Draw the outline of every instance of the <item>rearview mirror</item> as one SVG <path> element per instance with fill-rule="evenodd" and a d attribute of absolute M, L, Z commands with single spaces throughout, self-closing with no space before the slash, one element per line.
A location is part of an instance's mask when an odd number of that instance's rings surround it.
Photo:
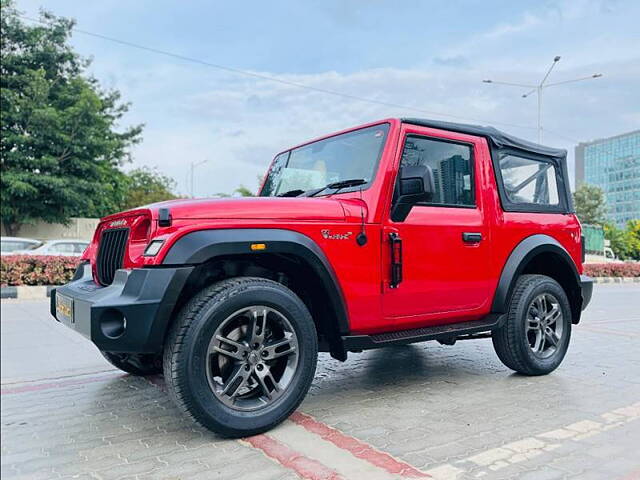
<path fill-rule="evenodd" d="M 414 205 L 421 202 L 431 202 L 435 191 L 433 170 L 428 166 L 422 164 L 418 166 L 405 166 L 400 169 L 391 216 L 392 220 L 396 222 L 400 222 L 405 220 Z"/>

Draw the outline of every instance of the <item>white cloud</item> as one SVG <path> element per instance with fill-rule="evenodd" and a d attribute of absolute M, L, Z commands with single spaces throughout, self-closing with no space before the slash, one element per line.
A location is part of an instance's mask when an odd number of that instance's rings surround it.
<path fill-rule="evenodd" d="M 496 39 L 522 32 L 538 26 L 543 23 L 544 19 L 530 13 L 525 13 L 521 19 L 516 22 L 501 24 L 482 34 L 485 38 Z"/>

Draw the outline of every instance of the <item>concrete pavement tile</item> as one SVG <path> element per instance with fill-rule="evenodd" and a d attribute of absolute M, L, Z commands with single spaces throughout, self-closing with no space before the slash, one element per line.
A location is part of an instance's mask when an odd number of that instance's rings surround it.
<path fill-rule="evenodd" d="M 97 470 L 91 473 L 96 475 L 102 480 L 116 480 L 124 477 L 139 476 L 144 476 L 158 470 L 163 468 L 166 464 L 157 459 L 146 459 L 141 461 L 132 463 L 121 463 L 106 469 Z"/>

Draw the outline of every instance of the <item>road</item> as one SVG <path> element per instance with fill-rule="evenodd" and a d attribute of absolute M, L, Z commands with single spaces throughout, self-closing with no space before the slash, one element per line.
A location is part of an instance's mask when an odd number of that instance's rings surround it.
<path fill-rule="evenodd" d="M 561 368 L 546 377 L 526 377 L 511 373 L 498 361 L 489 340 L 462 341 L 451 347 L 430 343 L 352 354 L 344 364 L 322 355 L 310 394 L 292 418 L 271 432 L 240 441 L 221 439 L 184 418 L 170 402 L 161 377 L 137 378 L 114 370 L 86 340 L 51 320 L 44 301 L 3 301 L 1 308 L 2 346 L 2 419 L 1 458 L 3 479 L 91 478 L 214 479 L 266 480 L 308 478 L 313 480 L 430 478 L 446 480 L 473 479 L 640 479 L 640 284 L 596 285 L 593 301 L 579 326 L 574 328 L 569 352 Z"/>

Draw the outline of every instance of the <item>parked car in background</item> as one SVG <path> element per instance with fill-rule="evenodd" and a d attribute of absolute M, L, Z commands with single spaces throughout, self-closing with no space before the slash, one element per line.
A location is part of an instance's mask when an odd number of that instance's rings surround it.
<path fill-rule="evenodd" d="M 19 251 L 27 251 L 38 247 L 42 245 L 41 241 L 29 238 L 11 237 L 0 237 L 0 252 L 2 255 L 13 254 Z"/>
<path fill-rule="evenodd" d="M 602 254 L 586 254 L 585 263 L 590 264 L 615 263 L 619 263 L 632 262 L 632 260 L 626 260 L 624 261 L 618 258 L 610 247 L 606 246 L 608 247 L 604 247 Z"/>
<path fill-rule="evenodd" d="M 32 249 L 12 252 L 14 254 L 39 255 L 68 256 L 81 256 L 89 244 L 88 241 L 76 239 L 61 239 L 59 240 L 50 240 L 46 241 L 36 248 Z"/>

